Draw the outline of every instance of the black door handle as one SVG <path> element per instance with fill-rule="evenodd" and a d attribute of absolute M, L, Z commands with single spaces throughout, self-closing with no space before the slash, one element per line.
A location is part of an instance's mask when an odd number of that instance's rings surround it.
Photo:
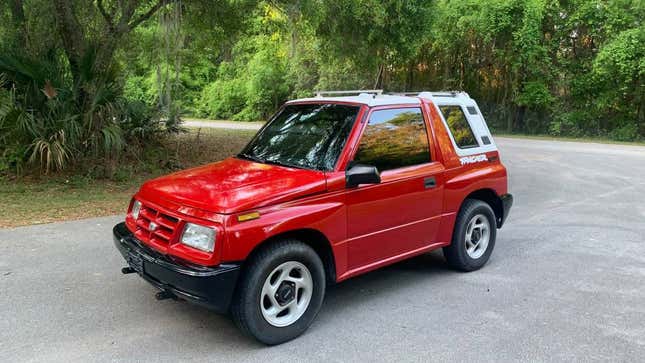
<path fill-rule="evenodd" d="M 435 188 L 436 186 L 436 181 L 435 177 L 428 177 L 424 178 L 424 185 L 425 189 Z"/>

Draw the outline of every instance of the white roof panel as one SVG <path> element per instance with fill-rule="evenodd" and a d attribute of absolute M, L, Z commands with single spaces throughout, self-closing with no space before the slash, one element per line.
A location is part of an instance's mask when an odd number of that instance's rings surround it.
<path fill-rule="evenodd" d="M 443 92 L 423 92 L 411 94 L 399 95 L 384 94 L 369 92 L 371 93 L 361 93 L 355 96 L 326 96 L 320 95 L 315 97 L 298 99 L 289 101 L 286 103 L 309 102 L 345 102 L 363 104 L 370 106 L 379 106 L 400 104 L 407 105 L 416 105 L 420 104 L 420 98 L 432 100 L 435 104 L 452 103 L 456 101 L 460 103 L 473 102 L 467 93 L 454 91 L 445 91 Z M 330 93 L 345 93 L 354 91 L 331 91 Z"/>
<path fill-rule="evenodd" d="M 416 97 L 399 96 L 391 95 L 360 94 L 356 96 L 326 97 L 317 97 L 305 98 L 288 101 L 287 104 L 301 102 L 346 102 L 362 104 L 370 106 L 392 105 L 397 104 L 405 104 L 416 105 L 420 104 L 420 100 Z"/>

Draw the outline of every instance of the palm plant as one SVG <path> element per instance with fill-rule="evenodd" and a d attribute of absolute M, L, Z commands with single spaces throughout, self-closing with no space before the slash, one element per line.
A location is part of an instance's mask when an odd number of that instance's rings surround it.
<path fill-rule="evenodd" d="M 120 125 L 122 119 L 124 102 L 119 98 L 118 87 L 107 81 L 99 82 L 93 78 L 92 69 L 83 72 L 83 85 L 67 81 L 64 69 L 54 57 L 42 60 L 35 60 L 13 55 L 1 55 L 0 60 L 0 73 L 4 73 L 2 86 L 3 91 L 0 97 L 0 139 L 4 144 L 3 157 L 10 153 L 18 155 L 15 166 L 19 168 L 23 162 L 29 162 L 37 165 L 45 173 L 66 168 L 77 156 L 91 154 L 95 157 L 113 157 L 126 145 Z M 81 97 L 77 96 L 87 88 L 93 89 L 92 95 L 87 92 Z M 91 61 L 86 63 L 91 69 Z"/>

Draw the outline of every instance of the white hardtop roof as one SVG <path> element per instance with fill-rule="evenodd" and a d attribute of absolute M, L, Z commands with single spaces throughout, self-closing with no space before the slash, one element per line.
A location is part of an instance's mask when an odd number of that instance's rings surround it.
<path fill-rule="evenodd" d="M 383 94 L 381 90 L 370 90 L 366 91 L 319 91 L 315 97 L 297 99 L 288 101 L 286 104 L 302 102 L 344 102 L 362 104 L 370 106 L 377 106 L 406 104 L 415 105 L 420 104 L 420 98 L 435 100 L 439 98 L 461 99 L 462 100 L 466 99 L 470 100 L 469 94 L 462 92 L 453 91 L 437 92 L 415 92 L 395 94 Z M 346 94 L 358 94 L 353 96 L 332 96 L 337 94 L 339 95 Z"/>

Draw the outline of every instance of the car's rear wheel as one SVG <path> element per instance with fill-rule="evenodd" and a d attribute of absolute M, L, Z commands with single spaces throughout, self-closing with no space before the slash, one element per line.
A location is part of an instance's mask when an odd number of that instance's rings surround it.
<path fill-rule="evenodd" d="M 263 248 L 252 256 L 241 278 L 231 309 L 233 319 L 240 329 L 263 343 L 271 345 L 283 343 L 296 337 L 303 333 L 313 321 L 319 310 L 323 300 L 325 291 L 325 276 L 323 264 L 316 252 L 306 244 L 295 240 L 285 240 L 274 243 Z"/>
<path fill-rule="evenodd" d="M 444 256 L 449 264 L 455 268 L 464 271 L 471 271 L 476 270 L 484 266 L 490 257 L 495 245 L 496 233 L 495 215 L 490 205 L 482 201 L 473 199 L 467 199 L 464 202 L 456 220 L 451 244 L 443 249 Z"/>

